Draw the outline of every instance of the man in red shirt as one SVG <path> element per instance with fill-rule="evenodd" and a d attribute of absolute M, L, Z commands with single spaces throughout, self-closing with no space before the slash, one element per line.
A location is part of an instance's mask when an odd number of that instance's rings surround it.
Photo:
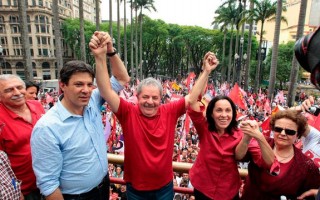
<path fill-rule="evenodd" d="M 5 74 L 0 76 L 0 150 L 3 150 L 7 154 L 11 164 L 11 166 L 17 178 L 22 181 L 21 190 L 25 199 L 30 199 L 37 200 L 41 198 L 40 193 L 36 186 L 36 179 L 32 167 L 32 163 L 30 143 L 31 131 L 38 120 L 45 112 L 40 102 L 33 100 L 25 100 L 26 89 L 25 82 L 18 76 L 9 74 Z"/>
<path fill-rule="evenodd" d="M 119 97 L 111 88 L 109 77 L 107 70 L 106 59 L 105 55 L 110 47 L 111 38 L 107 33 L 103 39 L 93 35 L 89 45 L 94 56 L 96 64 L 97 84 L 102 97 L 106 100 L 120 122 L 123 130 L 125 144 L 124 179 L 127 183 L 127 195 L 128 199 L 173 199 L 174 195 L 172 177 L 172 162 L 175 127 L 178 119 L 181 115 L 185 113 L 186 103 L 186 98 L 166 104 L 160 105 L 163 91 L 161 83 L 152 78 L 148 78 L 140 82 L 137 89 L 137 105 L 132 104 Z"/>

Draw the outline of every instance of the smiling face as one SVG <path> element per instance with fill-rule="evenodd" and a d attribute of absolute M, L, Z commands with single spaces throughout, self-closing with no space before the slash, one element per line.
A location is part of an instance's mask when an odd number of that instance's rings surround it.
<path fill-rule="evenodd" d="M 280 147 L 285 147 L 292 146 L 296 140 L 297 138 L 297 133 L 293 135 L 287 135 L 285 132 L 285 130 L 280 131 L 282 132 L 278 132 L 274 131 L 274 140 L 276 145 Z M 275 122 L 275 127 L 278 127 L 284 129 L 288 129 L 296 131 L 298 130 L 298 127 L 296 123 L 289 119 L 285 118 L 280 118 L 282 119 L 277 119 Z"/>
<path fill-rule="evenodd" d="M 222 99 L 216 102 L 214 107 L 213 110 L 212 115 L 211 115 L 215 123 L 216 128 L 219 134 L 220 133 L 225 133 L 226 129 L 230 124 L 232 120 L 233 114 L 231 105 L 228 100 Z"/>
<path fill-rule="evenodd" d="M 93 88 L 94 90 L 93 83 L 93 78 L 89 73 L 83 72 L 77 72 L 72 75 L 69 80 L 67 84 L 60 82 L 60 87 L 64 94 L 64 96 L 62 100 L 62 104 L 71 112 L 75 114 L 82 114 L 83 110 L 86 105 L 88 105 L 91 95 Z"/>
<path fill-rule="evenodd" d="M 0 83 L 0 102 L 1 102 L 8 107 L 16 108 L 21 106 L 25 104 L 25 97 L 26 91 L 25 86 L 23 82 L 17 78 L 10 78 L 12 79 L 5 80 L 1 80 Z"/>
<path fill-rule="evenodd" d="M 160 105 L 161 100 L 159 88 L 155 87 L 157 86 L 149 85 L 145 85 L 147 86 L 143 86 L 141 91 L 138 96 L 138 102 L 139 108 L 143 115 L 147 117 L 151 117 L 155 116 L 157 112 Z"/>

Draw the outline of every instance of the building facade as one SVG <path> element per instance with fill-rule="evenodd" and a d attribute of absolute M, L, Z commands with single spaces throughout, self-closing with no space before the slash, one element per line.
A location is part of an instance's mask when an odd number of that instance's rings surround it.
<path fill-rule="evenodd" d="M 58 73 L 55 50 L 55 41 L 53 25 L 52 0 L 26 0 L 27 4 L 27 14 L 28 32 L 33 72 L 33 76 L 43 80 L 58 78 Z M 0 44 L 2 47 L 2 54 L 0 51 L 0 58 L 1 74 L 17 74 L 23 78 L 24 78 L 24 61 L 22 48 L 20 27 L 19 23 L 18 0 L 0 0 Z M 59 0 L 59 10 L 60 22 L 67 18 L 79 18 L 79 0 Z M 83 0 L 84 15 L 84 19 L 95 23 L 95 0 Z M 64 61 L 72 60 L 73 56 L 72 51 L 70 50 L 62 38 L 62 46 Z"/>
<path fill-rule="evenodd" d="M 287 0 L 285 5 L 288 11 L 282 12 L 282 16 L 286 18 L 287 22 L 281 22 L 279 44 L 283 43 L 284 44 L 290 41 L 296 41 L 296 37 L 298 25 L 298 21 L 299 15 L 300 10 L 301 0 Z M 315 30 L 320 24 L 320 0 L 308 0 L 307 5 L 305 21 L 304 32 L 303 34 L 306 35 L 310 33 L 315 31 Z M 269 48 L 272 44 L 274 36 L 275 20 L 267 20 L 264 25 L 264 32 L 263 39 L 268 42 L 268 46 Z M 258 29 L 259 31 L 262 23 L 258 23 Z"/>

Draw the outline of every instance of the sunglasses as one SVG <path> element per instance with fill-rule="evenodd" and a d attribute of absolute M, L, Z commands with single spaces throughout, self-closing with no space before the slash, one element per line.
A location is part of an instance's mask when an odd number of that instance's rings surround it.
<path fill-rule="evenodd" d="M 289 129 L 285 129 L 280 127 L 274 127 L 274 131 L 280 133 L 284 130 L 286 135 L 291 135 L 291 136 L 296 134 L 297 131 Z"/>

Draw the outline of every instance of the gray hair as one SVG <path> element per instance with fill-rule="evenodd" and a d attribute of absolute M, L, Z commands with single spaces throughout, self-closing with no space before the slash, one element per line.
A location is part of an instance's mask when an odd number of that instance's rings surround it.
<path fill-rule="evenodd" d="M 160 82 L 157 80 L 151 77 L 149 77 L 141 81 L 137 87 L 137 94 L 138 96 L 141 92 L 143 87 L 146 86 L 153 86 L 158 88 L 160 93 L 160 97 L 162 97 L 163 88 Z"/>
<path fill-rule="evenodd" d="M 20 76 L 12 74 L 4 74 L 0 75 L 0 82 L 3 81 L 7 81 L 13 79 L 18 79 L 22 83 L 24 87 L 26 87 L 25 83 L 21 78 Z"/>

